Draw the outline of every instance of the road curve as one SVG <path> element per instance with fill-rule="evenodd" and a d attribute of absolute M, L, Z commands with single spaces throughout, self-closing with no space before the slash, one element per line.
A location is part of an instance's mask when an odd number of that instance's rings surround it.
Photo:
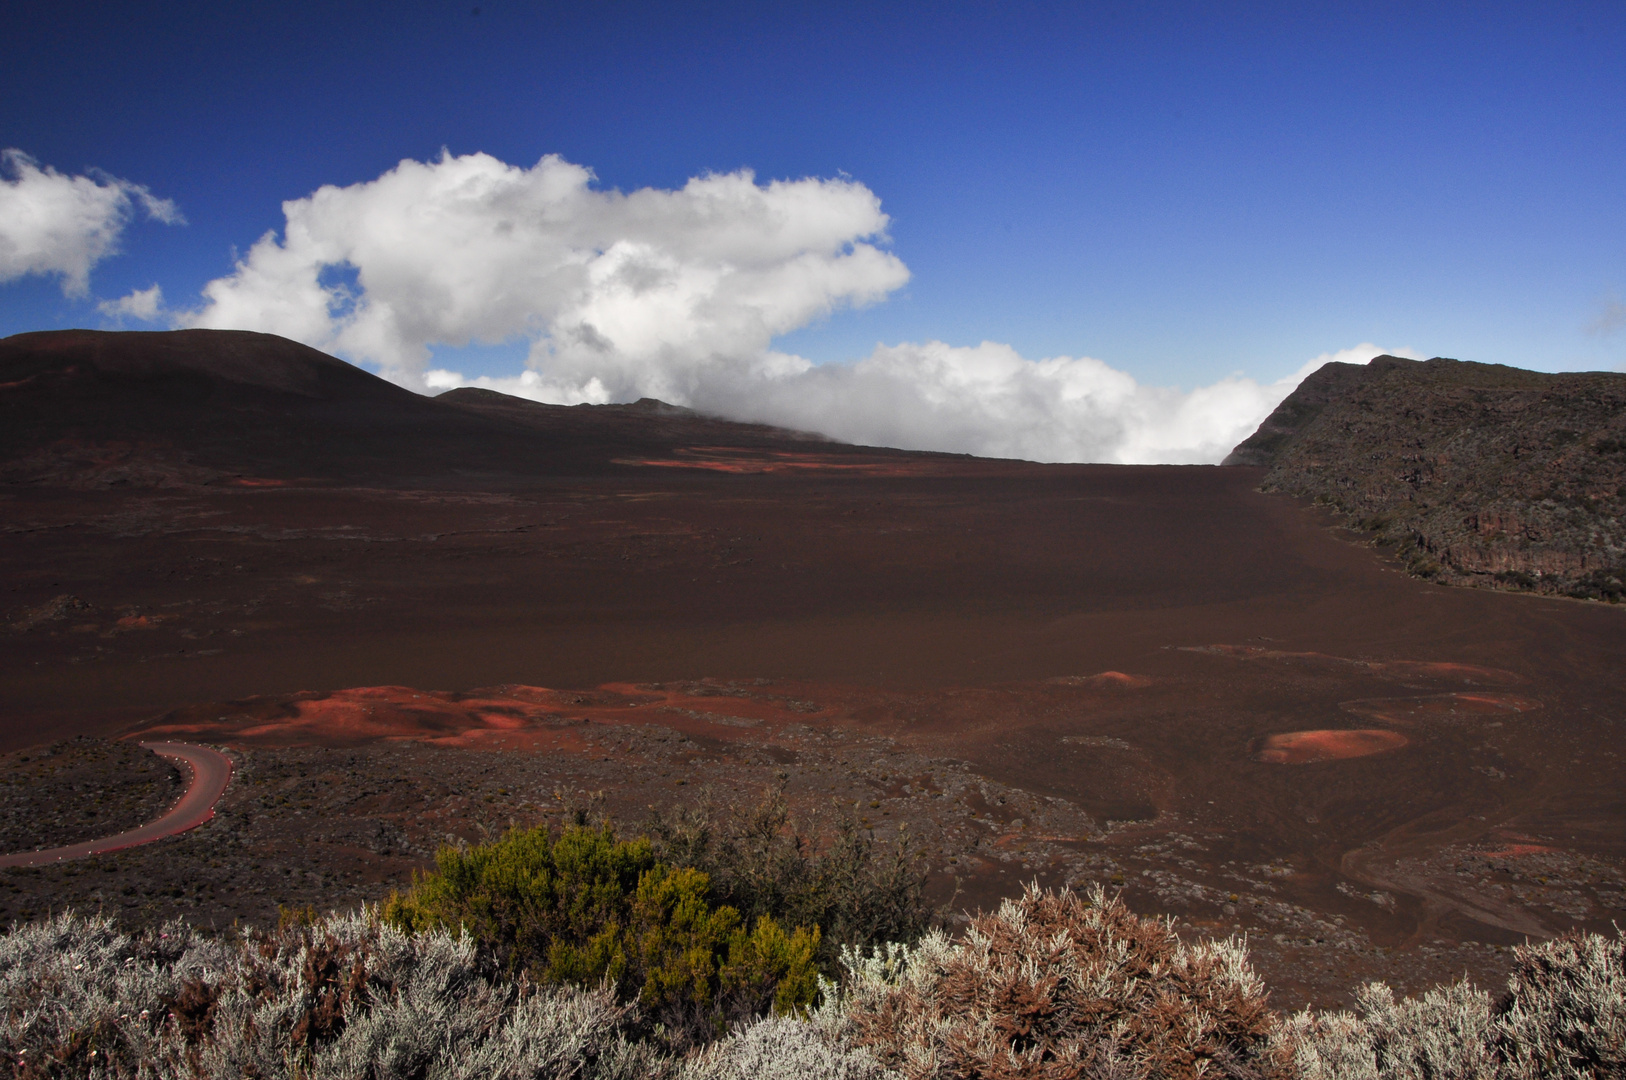
<path fill-rule="evenodd" d="M 185 832 L 210 820 L 214 815 L 214 809 L 229 783 L 232 771 L 231 760 L 213 749 L 189 744 L 165 742 L 144 742 L 139 744 L 190 773 L 190 783 L 178 803 L 163 816 L 137 828 L 105 838 L 56 848 L 0 856 L 0 868 L 37 866 L 117 851 L 149 843 Z"/>

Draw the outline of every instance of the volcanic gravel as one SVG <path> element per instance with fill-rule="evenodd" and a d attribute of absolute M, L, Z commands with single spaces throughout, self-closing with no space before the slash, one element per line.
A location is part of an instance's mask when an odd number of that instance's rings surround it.
<path fill-rule="evenodd" d="M 185 786 L 182 775 L 171 763 L 134 744 L 82 736 L 40 748 L 0 755 L 0 853 L 23 852 L 74 844 L 120 833 L 159 817 L 178 800 Z"/>

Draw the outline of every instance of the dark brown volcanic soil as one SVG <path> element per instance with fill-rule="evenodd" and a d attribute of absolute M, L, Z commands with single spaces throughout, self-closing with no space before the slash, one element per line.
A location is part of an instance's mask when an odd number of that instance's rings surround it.
<path fill-rule="evenodd" d="M 594 797 L 621 822 L 709 790 L 725 801 L 783 783 L 803 818 L 858 814 L 885 836 L 906 822 L 956 907 L 989 904 L 1027 878 L 1118 883 L 1137 910 L 1169 912 L 1196 934 L 1243 931 L 1281 1006 L 1339 1001 L 1368 975 L 1414 989 L 1464 972 L 1495 979 L 1513 942 L 1575 926 L 1606 928 L 1625 913 L 1626 801 L 1621 794 L 1623 612 L 1610 606 L 1419 583 L 1333 532 L 1315 510 L 1255 491 L 1259 469 L 1045 466 L 838 447 L 643 407 L 665 428 L 654 438 L 633 411 L 544 410 L 488 399 L 541 430 L 565 413 L 574 426 L 553 466 L 513 463 L 474 440 L 455 451 L 469 468 L 426 474 L 427 457 L 356 480 L 348 434 L 305 451 L 350 465 L 144 488 L 37 478 L 0 487 L 4 622 L 0 635 L 0 736 L 14 749 L 85 733 L 148 733 L 227 746 L 240 768 L 215 821 L 181 838 L 68 867 L 0 873 L 0 918 L 96 900 L 132 918 L 267 919 L 279 903 L 341 903 L 384 895 L 450 835 L 472 839 Z M 165 434 L 176 460 L 212 469 L 238 450 L 198 451 L 179 428 Z"/>
<path fill-rule="evenodd" d="M 177 801 L 185 787 L 182 776 L 170 763 L 134 743 L 79 737 L 41 748 L 0 755 L 0 852 L 10 853 L 66 846 L 124 832 L 161 816 Z"/>

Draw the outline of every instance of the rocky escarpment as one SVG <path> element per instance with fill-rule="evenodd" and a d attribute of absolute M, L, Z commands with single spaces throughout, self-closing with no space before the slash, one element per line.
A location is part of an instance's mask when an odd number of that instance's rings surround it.
<path fill-rule="evenodd" d="M 1224 463 L 1269 467 L 1260 489 L 1308 497 L 1331 507 L 1402 557 L 1411 573 L 1446 583 L 1502 587 L 1616 602 L 1626 592 L 1626 373 L 1548 374 L 1441 358 L 1421 362 L 1381 355 L 1366 365 L 1330 363 L 1312 375 Z"/>

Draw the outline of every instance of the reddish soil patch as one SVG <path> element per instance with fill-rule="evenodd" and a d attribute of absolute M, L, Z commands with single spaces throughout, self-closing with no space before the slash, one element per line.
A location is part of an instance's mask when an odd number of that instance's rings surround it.
<path fill-rule="evenodd" d="M 1518 685 L 1526 680 L 1516 673 L 1499 669 L 1460 663 L 1411 661 L 1400 660 L 1371 664 L 1373 670 L 1400 678 L 1413 677 L 1459 681 L 1465 685 L 1506 686 Z"/>
<path fill-rule="evenodd" d="M 1486 857 L 1515 857 L 1551 853 L 1555 849 L 1547 845 L 1514 843 L 1498 849 L 1479 852 Z"/>
<path fill-rule="evenodd" d="M 1502 694 L 1478 693 L 1449 693 L 1424 697 L 1362 700 L 1339 703 L 1341 708 L 1356 715 L 1398 725 L 1407 725 L 1433 722 L 1479 720 L 1533 711 L 1542 707 L 1541 702 L 1528 698 Z"/>
<path fill-rule="evenodd" d="M 1259 761 L 1277 764 L 1302 764 L 1362 757 L 1398 749 L 1407 745 L 1410 740 L 1396 732 L 1376 729 L 1356 730 L 1310 730 L 1267 736 L 1257 756 Z"/>
<path fill-rule="evenodd" d="M 1153 685 L 1153 680 L 1145 676 L 1133 675 L 1118 671 L 1106 671 L 1088 676 L 1063 676 L 1048 680 L 1052 685 L 1085 686 L 1105 688 L 1132 689 L 1144 688 Z"/>
<path fill-rule="evenodd" d="M 244 746 L 285 747 L 318 745 L 333 747 L 359 746 L 382 741 L 414 741 L 450 746 L 499 745 L 515 748 L 562 750 L 571 740 L 564 733 L 539 729 L 541 723 L 559 713 L 544 702 L 551 692 L 539 688 L 519 687 L 459 694 L 419 690 L 402 686 L 380 686 L 300 694 L 282 700 L 251 699 L 230 703 L 228 715 L 199 716 L 200 710 L 182 710 L 141 733 L 144 738 L 203 740 Z"/>
<path fill-rule="evenodd" d="M 1289 651 L 1255 646 L 1215 644 L 1182 647 L 1182 651 L 1206 653 L 1246 660 L 1266 660 L 1306 662 L 1313 664 L 1359 668 L 1383 677 L 1401 679 L 1442 680 L 1472 686 L 1512 686 L 1525 681 L 1522 676 L 1510 671 L 1463 663 L 1401 660 L 1371 660 L 1351 658 L 1313 651 Z"/>
<path fill-rule="evenodd" d="M 276 699 L 259 698 L 179 710 L 137 733 L 144 739 L 189 739 L 244 746 L 277 747 L 313 746 L 356 747 L 379 742 L 409 742 L 474 749 L 576 752 L 586 748 L 575 726 L 662 723 L 677 730 L 706 732 L 724 740 L 735 730 L 769 724 L 767 730 L 819 718 L 825 711 L 733 696 L 708 697 L 692 683 L 680 688 L 608 684 L 591 691 L 557 691 L 542 687 L 510 685 L 458 693 L 394 686 L 359 687 L 324 693 L 309 692 Z"/>

